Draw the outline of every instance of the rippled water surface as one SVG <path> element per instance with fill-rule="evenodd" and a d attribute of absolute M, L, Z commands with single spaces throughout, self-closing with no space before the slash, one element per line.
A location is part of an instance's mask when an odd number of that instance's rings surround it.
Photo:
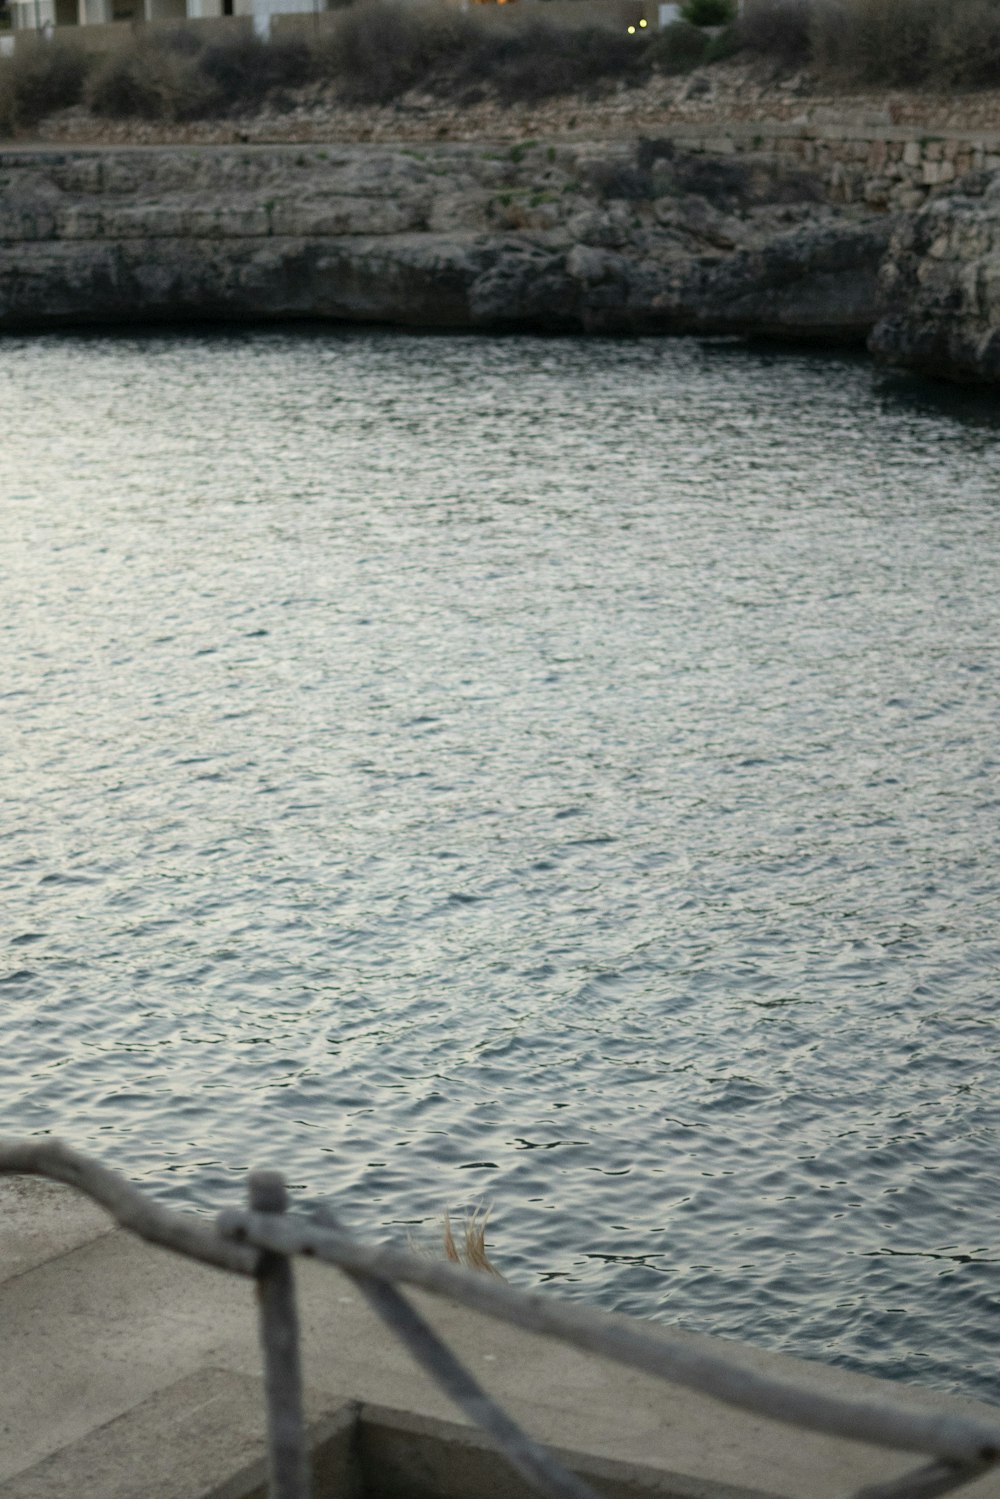
<path fill-rule="evenodd" d="M 1000 1283 L 997 702 L 1000 451 L 990 410 L 883 383 L 860 361 L 743 352 L 721 345 L 275 333 L 5 340 L 0 350 L 3 971 L 0 1131 L 62 1133 L 172 1200 L 211 1209 L 236 1199 L 248 1164 L 283 1163 L 305 1195 L 333 1197 L 356 1228 L 374 1236 L 430 1233 L 442 1209 L 492 1201 L 494 1253 L 515 1282 L 555 1281 L 561 1294 L 884 1373 L 994 1397 Z"/>

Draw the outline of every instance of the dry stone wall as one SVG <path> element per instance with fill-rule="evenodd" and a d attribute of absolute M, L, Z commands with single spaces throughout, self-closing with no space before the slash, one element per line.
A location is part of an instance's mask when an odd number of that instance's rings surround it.
<path fill-rule="evenodd" d="M 793 162 L 817 175 L 832 203 L 864 204 L 874 209 L 913 211 L 921 207 L 937 189 L 945 188 L 971 171 L 1000 171 L 1000 133 L 950 129 L 945 135 L 917 127 L 862 122 L 809 123 L 764 121 L 758 124 L 675 123 L 665 127 L 665 133 L 685 150 L 717 156 L 765 153 L 781 161 Z"/>

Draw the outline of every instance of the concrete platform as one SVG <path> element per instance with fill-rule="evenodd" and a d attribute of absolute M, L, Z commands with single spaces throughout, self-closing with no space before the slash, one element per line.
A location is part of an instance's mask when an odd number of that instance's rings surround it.
<path fill-rule="evenodd" d="M 0 1180 L 0 1499 L 249 1499 L 264 1493 L 264 1431 L 253 1287 L 245 1280 L 192 1264 L 110 1227 L 105 1215 L 69 1189 L 32 1180 Z M 429 1298 L 414 1297 L 431 1321 L 520 1422 L 559 1451 L 609 1499 L 672 1495 L 676 1499 L 831 1499 L 919 1464 L 920 1458 L 794 1431 Z M 530 1492 L 436 1391 L 367 1308 L 346 1276 L 306 1261 L 298 1267 L 308 1405 L 317 1466 L 317 1499 L 521 1499 Z M 738 1355 L 752 1366 L 799 1377 L 860 1398 L 891 1395 L 919 1406 L 985 1415 L 985 1407 L 741 1347 Z M 1000 1471 L 961 1489 L 970 1499 L 1000 1499 Z M 713 1341 L 663 1328 L 664 1339 L 700 1344 Z"/>

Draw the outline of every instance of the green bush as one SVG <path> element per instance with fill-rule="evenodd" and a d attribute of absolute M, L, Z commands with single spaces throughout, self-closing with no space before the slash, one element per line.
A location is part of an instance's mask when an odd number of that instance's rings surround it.
<path fill-rule="evenodd" d="M 33 124 L 52 111 L 78 104 L 82 98 L 88 63 L 86 54 L 76 45 L 61 40 L 19 39 L 14 56 L 0 60 L 0 127 L 8 132 Z"/>
<path fill-rule="evenodd" d="M 652 64 L 668 74 L 677 74 L 690 71 L 704 62 L 710 40 L 700 28 L 684 21 L 679 21 L 669 25 L 653 37 L 648 46 L 647 57 Z"/>
<path fill-rule="evenodd" d="M 736 15 L 736 0 L 683 0 L 681 7 L 681 19 L 689 24 L 701 27 L 725 26 L 734 20 Z"/>

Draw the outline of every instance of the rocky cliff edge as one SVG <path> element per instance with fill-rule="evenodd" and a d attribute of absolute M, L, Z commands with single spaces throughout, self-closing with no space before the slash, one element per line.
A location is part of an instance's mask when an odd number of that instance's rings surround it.
<path fill-rule="evenodd" d="M 935 374 L 998 380 L 1000 373 L 1000 183 L 981 171 L 913 214 L 888 214 L 868 206 L 829 202 L 821 178 L 778 157 L 744 155 L 737 159 L 684 153 L 666 139 L 634 142 L 488 144 L 244 146 L 8 150 L 0 154 L 0 329 L 169 321 L 322 318 L 435 328 L 603 333 L 696 333 L 870 344 L 880 358 Z"/>

